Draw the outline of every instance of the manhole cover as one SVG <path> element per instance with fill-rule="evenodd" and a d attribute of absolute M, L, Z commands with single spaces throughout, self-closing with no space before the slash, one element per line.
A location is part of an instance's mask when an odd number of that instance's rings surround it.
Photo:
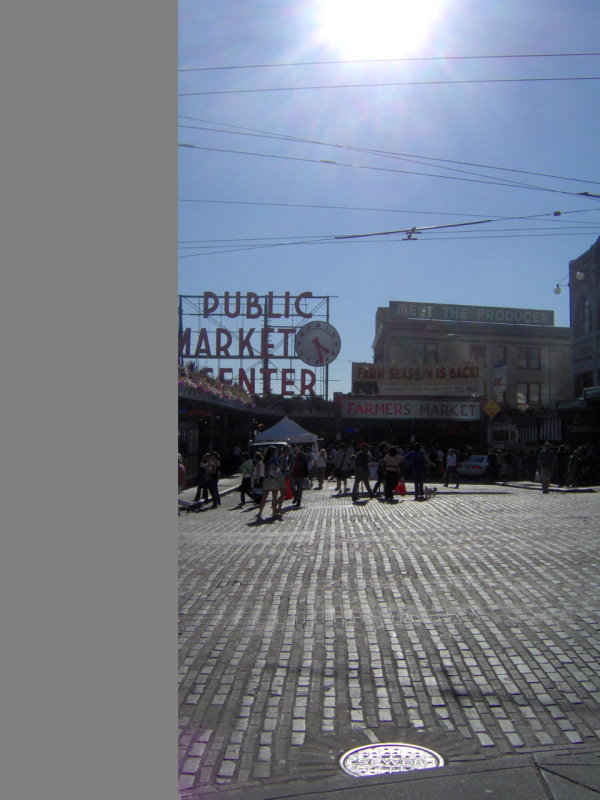
<path fill-rule="evenodd" d="M 380 743 L 363 746 L 353 749 L 343 754 L 340 759 L 340 765 L 346 774 L 356 777 L 387 774 L 414 770 L 435 768 L 444 766 L 444 760 L 438 753 L 422 747 L 401 743 Z"/>

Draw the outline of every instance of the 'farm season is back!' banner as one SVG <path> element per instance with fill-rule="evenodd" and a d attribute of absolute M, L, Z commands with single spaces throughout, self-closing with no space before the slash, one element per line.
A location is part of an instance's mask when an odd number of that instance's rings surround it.
<path fill-rule="evenodd" d="M 353 393 L 380 395 L 414 394 L 461 395 L 471 394 L 476 395 L 482 394 L 485 377 L 485 365 L 479 362 L 468 362 L 440 364 L 374 364 L 353 362 L 352 370 Z"/>

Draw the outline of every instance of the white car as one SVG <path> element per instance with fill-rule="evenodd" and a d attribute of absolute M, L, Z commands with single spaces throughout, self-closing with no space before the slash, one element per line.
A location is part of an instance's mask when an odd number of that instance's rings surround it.
<path fill-rule="evenodd" d="M 457 464 L 457 473 L 462 476 L 473 477 L 486 477 L 488 466 L 488 455 L 474 455 L 463 461 Z"/>

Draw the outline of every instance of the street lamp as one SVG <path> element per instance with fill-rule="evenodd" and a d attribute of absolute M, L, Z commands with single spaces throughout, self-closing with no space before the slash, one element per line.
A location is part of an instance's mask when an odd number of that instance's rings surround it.
<path fill-rule="evenodd" d="M 583 281 L 586 276 L 584 271 L 579 268 L 574 277 L 579 281 Z M 562 284 L 557 282 L 554 292 L 556 295 L 560 295 L 562 291 L 561 286 L 567 286 L 570 284 L 567 282 Z M 569 268 L 573 264 L 572 260 L 569 264 Z"/>

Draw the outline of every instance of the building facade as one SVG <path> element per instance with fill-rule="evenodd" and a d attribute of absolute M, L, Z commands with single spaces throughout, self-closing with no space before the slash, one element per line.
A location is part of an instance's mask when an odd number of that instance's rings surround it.
<path fill-rule="evenodd" d="M 592 246 L 569 264 L 570 314 L 573 346 L 572 351 L 572 399 L 559 405 L 566 439 L 573 445 L 593 444 L 600 445 L 600 237 Z"/>
<path fill-rule="evenodd" d="M 396 440 L 421 439 L 447 441 L 448 437 L 466 440 L 479 447 L 519 445 L 525 441 L 536 443 L 539 437 L 561 439 L 561 424 L 557 404 L 572 397 L 571 356 L 571 329 L 554 326 L 554 313 L 547 310 L 448 305 L 393 300 L 388 306 L 377 309 L 373 365 L 354 365 L 352 397 L 346 399 L 342 411 L 346 419 L 381 418 L 398 422 Z M 530 423 L 536 419 L 536 434 Z"/>
<path fill-rule="evenodd" d="M 573 390 L 574 397 L 583 397 L 585 388 L 600 387 L 600 236 L 595 244 L 569 264 L 570 310 L 571 326 L 573 333 L 573 348 L 572 357 L 574 385 Z"/>

